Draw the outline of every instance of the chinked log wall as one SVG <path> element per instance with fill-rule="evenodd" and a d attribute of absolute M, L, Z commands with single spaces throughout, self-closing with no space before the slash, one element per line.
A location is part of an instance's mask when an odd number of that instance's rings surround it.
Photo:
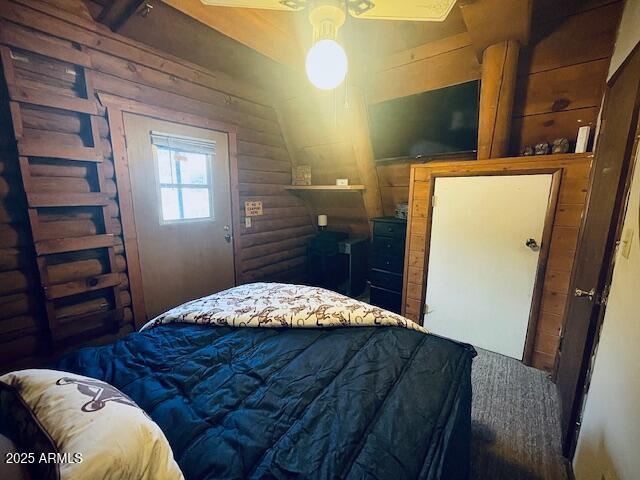
<path fill-rule="evenodd" d="M 220 73 L 213 73 L 119 36 L 88 20 L 71 15 L 44 2 L 19 0 L 13 1 L 1 0 L 0 5 L 0 42 L 9 54 L 15 84 L 44 96 L 41 102 L 25 97 L 19 102 L 21 119 L 11 118 L 7 98 L 3 99 L 2 133 L 0 139 L 0 366 L 34 363 L 36 356 L 54 353 L 46 349 L 48 336 L 43 293 L 40 282 L 14 138 L 10 134 L 12 121 L 23 130 L 15 134 L 46 148 L 29 159 L 31 179 L 30 188 L 33 192 L 62 194 L 103 191 L 108 196 L 105 222 L 115 237 L 115 270 L 119 278 L 118 295 L 122 312 L 119 332 L 79 337 L 68 348 L 85 343 L 107 342 L 134 329 L 127 266 L 122 243 L 122 231 L 109 128 L 105 110 L 93 95 L 88 99 L 97 105 L 95 124 L 103 157 L 102 169 L 103 185 L 100 190 L 91 179 L 91 164 L 86 162 L 51 160 L 59 146 L 75 149 L 91 146 L 91 127 L 87 116 L 69 109 L 50 108 L 32 103 L 46 104 L 47 98 L 79 99 L 80 84 L 85 76 L 92 79 L 94 92 L 103 92 L 148 104 L 237 125 L 239 200 L 232 213 L 238 219 L 245 215 L 241 207 L 245 200 L 262 200 L 265 215 L 254 220 L 252 229 L 240 228 L 240 258 L 236 259 L 237 278 L 240 283 L 258 280 L 297 280 L 304 274 L 306 258 L 305 243 L 314 230 L 304 203 L 282 188 L 291 183 L 291 162 L 283 141 L 276 114 L 266 93 Z M 105 227 L 92 208 L 41 208 L 39 239 L 75 238 L 102 234 Z M 49 266 L 49 284 L 56 285 L 102 274 L 108 269 L 104 256 L 97 249 L 59 255 Z M 81 315 L 101 312 L 114 306 L 103 289 L 74 296 L 57 306 L 58 317 L 71 321 Z M 87 60 L 80 67 L 69 61 L 79 57 Z"/>

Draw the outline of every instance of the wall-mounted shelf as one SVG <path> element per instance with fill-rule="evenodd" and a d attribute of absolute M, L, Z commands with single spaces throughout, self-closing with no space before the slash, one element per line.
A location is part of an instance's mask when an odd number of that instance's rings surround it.
<path fill-rule="evenodd" d="M 365 190 L 365 185 L 348 185 L 344 186 L 338 185 L 311 185 L 307 186 L 299 185 L 291 185 L 283 187 L 287 190 L 314 191 L 361 191 Z"/>

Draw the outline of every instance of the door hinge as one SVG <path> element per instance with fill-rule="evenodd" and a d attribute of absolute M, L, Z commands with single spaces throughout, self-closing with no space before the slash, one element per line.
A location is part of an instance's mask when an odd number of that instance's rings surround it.
<path fill-rule="evenodd" d="M 431 201 L 431 207 L 434 208 L 437 206 L 437 199 L 436 195 L 433 195 Z"/>
<path fill-rule="evenodd" d="M 123 134 L 125 150 L 129 149 L 128 148 L 128 143 L 126 134 Z"/>

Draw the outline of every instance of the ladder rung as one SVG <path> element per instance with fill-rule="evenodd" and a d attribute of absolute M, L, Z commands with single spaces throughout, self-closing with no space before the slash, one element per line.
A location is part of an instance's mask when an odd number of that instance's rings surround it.
<path fill-rule="evenodd" d="M 109 204 L 108 195 L 101 193 L 33 193 L 27 192 L 27 198 L 29 207 L 35 208 L 40 207 L 64 207 L 87 206 L 104 206 Z"/>
<path fill-rule="evenodd" d="M 104 331 L 116 331 L 116 320 L 119 326 L 119 319 L 123 313 L 119 310 L 112 309 L 99 312 L 93 312 L 76 316 L 65 318 L 56 330 L 51 332 L 54 343 L 60 342 L 83 333 L 99 330 Z"/>
<path fill-rule="evenodd" d="M 115 236 L 112 234 L 97 235 L 78 237 L 59 239 L 47 240 L 35 242 L 35 246 L 37 255 L 43 255 L 101 248 L 111 247 L 115 245 Z"/>
<path fill-rule="evenodd" d="M 37 329 L 38 325 L 35 318 L 32 316 L 27 315 L 23 315 L 0 320 L 0 335 L 6 335 L 10 334 L 27 329 Z"/>
<path fill-rule="evenodd" d="M 71 46 L 66 46 L 52 40 L 48 37 L 40 36 L 4 20 L 0 24 L 0 38 L 2 42 L 8 45 L 66 62 L 85 67 L 91 68 L 91 59 L 88 54 Z"/>
<path fill-rule="evenodd" d="M 118 273 L 110 273 L 91 277 L 84 279 L 55 285 L 45 286 L 45 293 L 47 298 L 51 300 L 59 298 L 66 297 L 77 294 L 117 286 L 120 282 Z"/>
<path fill-rule="evenodd" d="M 77 97 L 59 95 L 53 95 L 37 89 L 29 87 L 17 85 L 13 83 L 7 83 L 9 94 L 11 100 L 26 103 L 88 114 L 97 115 L 97 110 L 96 101 Z"/>
<path fill-rule="evenodd" d="M 84 147 L 64 145 L 56 145 L 45 141 L 37 140 L 22 139 L 18 141 L 18 149 L 20 156 L 31 157 L 38 157 L 55 158 L 67 160 L 93 162 L 102 162 L 103 158 L 102 153 L 97 149 L 93 147 Z"/>
<path fill-rule="evenodd" d="M 13 341 L 11 340 L 16 340 L 27 335 L 42 332 L 42 327 L 34 325 L 19 330 L 15 330 L 5 333 L 0 332 L 0 343 L 5 343 Z"/>

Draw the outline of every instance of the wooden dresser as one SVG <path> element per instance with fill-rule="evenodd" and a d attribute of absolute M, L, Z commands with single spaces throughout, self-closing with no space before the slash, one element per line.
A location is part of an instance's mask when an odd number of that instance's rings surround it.
<path fill-rule="evenodd" d="M 373 234 L 370 257 L 370 272 L 369 279 L 371 284 L 370 303 L 397 313 L 401 313 L 402 299 L 403 275 L 406 229 L 407 225 L 406 220 L 390 217 L 373 218 Z"/>

